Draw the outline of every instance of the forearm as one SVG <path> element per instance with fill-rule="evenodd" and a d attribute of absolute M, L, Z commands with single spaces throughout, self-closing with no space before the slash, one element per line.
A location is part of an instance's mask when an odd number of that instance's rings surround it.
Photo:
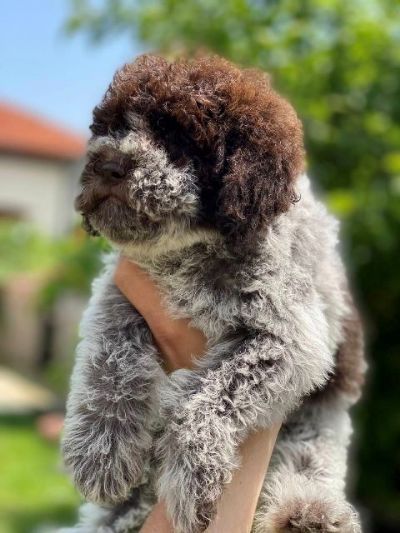
<path fill-rule="evenodd" d="M 251 529 L 258 500 L 276 440 L 280 427 L 279 423 L 267 429 L 257 431 L 249 435 L 240 447 L 241 463 L 239 469 L 235 472 L 231 483 L 226 486 L 218 505 L 216 516 L 207 530 L 207 533 L 248 533 Z"/>
<path fill-rule="evenodd" d="M 232 476 L 236 465 L 240 462 L 238 448 L 250 432 L 260 428 L 268 428 L 284 419 L 303 397 L 326 378 L 325 367 L 321 365 L 313 352 L 305 351 L 296 343 L 264 333 L 245 338 L 218 367 L 207 369 L 200 373 L 192 372 L 171 377 L 171 387 L 174 387 L 173 404 L 167 406 L 168 428 L 158 441 L 157 454 L 160 459 L 159 482 L 159 496 L 165 500 L 179 532 L 196 533 L 204 530 L 215 517 L 217 504 Z M 187 495 L 184 501 L 180 496 L 183 492 Z M 315 372 L 309 371 L 315 363 Z"/>
<path fill-rule="evenodd" d="M 124 295 L 134 306 L 143 317 L 148 325 L 151 331 L 164 360 L 166 370 L 171 371 L 181 368 L 192 368 L 194 359 L 202 355 L 206 345 L 206 340 L 202 332 L 191 326 L 189 320 L 184 318 L 172 318 L 165 308 L 163 300 L 159 290 L 146 272 L 135 264 L 125 258 L 121 258 L 115 274 L 115 283 Z"/>
<path fill-rule="evenodd" d="M 203 423 L 201 418 L 199 426 L 188 427 L 195 450 L 200 427 L 209 427 L 210 431 L 207 439 L 212 439 L 211 447 L 223 447 L 229 450 L 229 464 L 220 463 L 215 482 L 215 494 L 212 505 L 217 505 L 218 495 L 221 495 L 214 521 L 209 526 L 209 532 L 249 531 L 253 518 L 254 512 L 269 460 L 280 424 L 262 431 L 256 432 L 257 424 L 253 423 L 254 431 L 243 443 L 243 438 L 238 435 L 234 423 L 224 427 L 220 426 L 220 433 L 213 421 L 214 414 L 210 420 Z M 125 296 L 143 316 L 149 326 L 165 360 L 167 369 L 191 368 L 193 364 L 193 356 L 198 357 L 206 351 L 206 339 L 201 332 L 191 327 L 188 320 L 172 318 L 165 308 L 161 294 L 149 275 L 136 265 L 122 258 L 115 276 L 115 282 Z M 152 532 L 167 533 L 174 531 L 167 511 L 167 504 L 175 520 L 178 518 L 178 530 L 188 532 L 182 524 L 186 523 L 191 532 L 194 518 L 177 517 L 175 510 L 173 493 L 182 494 L 182 487 L 174 474 L 172 480 L 164 470 L 161 481 L 162 488 L 160 492 L 166 499 L 168 504 L 163 499 L 156 505 L 142 529 L 142 533 Z M 189 389 L 183 384 L 182 395 L 177 391 L 181 401 L 177 410 L 164 404 L 165 413 L 168 420 L 175 417 L 178 411 L 186 412 L 192 402 L 185 396 Z M 166 449 L 160 442 L 159 457 L 164 461 L 170 454 L 175 455 L 174 446 L 179 447 L 172 435 L 166 434 L 165 439 Z M 214 381 L 214 376 L 208 376 L 208 372 L 190 372 L 190 379 L 201 379 L 201 388 Z M 196 490 L 192 492 L 189 486 L 182 500 L 196 500 Z M 240 457 L 240 467 L 230 476 L 234 459 L 232 453 Z M 172 390 L 181 381 L 182 377 L 171 380 Z M 224 405 L 226 393 L 222 386 L 220 399 Z M 174 458 L 170 457 L 171 472 L 177 472 L 174 465 Z M 241 354 L 232 353 L 233 360 L 241 361 Z M 224 470 L 225 482 L 219 477 L 220 469 Z M 226 382 L 224 378 L 216 382 L 217 386 Z M 209 405 L 205 405 L 203 414 L 207 415 Z M 204 502 L 208 506 L 211 502 L 205 498 Z M 235 381 L 226 380 L 235 387 Z M 241 441 L 240 450 L 235 449 Z M 216 405 L 213 414 L 220 408 Z M 191 450 L 187 460 L 191 461 Z M 235 388 L 231 392 L 236 395 Z M 231 529 L 235 526 L 241 529 Z M 192 423 L 197 424 L 193 418 Z M 186 450 L 182 450 L 184 456 Z"/>

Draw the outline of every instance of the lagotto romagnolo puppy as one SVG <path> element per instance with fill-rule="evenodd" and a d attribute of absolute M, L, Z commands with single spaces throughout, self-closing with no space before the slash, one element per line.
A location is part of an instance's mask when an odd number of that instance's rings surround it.
<path fill-rule="evenodd" d="M 260 72 L 240 69 L 216 56 L 172 62 L 146 54 L 117 72 L 100 105 L 95 108 L 87 159 L 76 204 L 89 230 L 106 236 L 116 249 L 93 287 L 93 294 L 82 324 L 76 364 L 72 379 L 62 448 L 66 464 L 76 485 L 89 502 L 75 531 L 130 532 L 138 530 L 156 497 L 164 499 L 178 533 L 203 532 L 215 512 L 217 501 L 240 461 L 238 446 L 250 432 L 284 420 L 254 521 L 254 532 L 360 532 L 359 518 L 345 497 L 346 454 L 352 427 L 347 410 L 359 396 L 364 370 L 362 335 L 337 247 L 337 223 L 313 194 L 303 167 L 304 157 L 301 125 L 292 107 L 271 88 L 268 78 Z M 208 338 L 208 351 L 193 370 L 179 370 L 167 376 L 161 367 L 160 356 L 145 321 L 116 288 L 112 280 L 117 257 L 121 252 L 146 269 L 162 290 L 167 308 L 174 317 L 188 317 Z"/>

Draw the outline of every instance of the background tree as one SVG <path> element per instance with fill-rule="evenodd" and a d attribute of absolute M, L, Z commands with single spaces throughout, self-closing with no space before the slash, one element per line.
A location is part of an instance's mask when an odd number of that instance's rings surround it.
<path fill-rule="evenodd" d="M 84 31 L 94 40 L 111 39 L 114 33 L 127 32 L 152 48 L 171 55 L 183 50 L 192 53 L 200 47 L 214 51 L 242 64 L 260 67 L 270 72 L 276 87 L 291 99 L 304 121 L 310 173 L 315 178 L 332 209 L 342 218 L 344 241 L 349 264 L 368 327 L 371 367 L 368 392 L 357 411 L 356 496 L 371 515 L 372 530 L 380 533 L 400 530 L 400 414 L 398 408 L 398 382 L 400 374 L 400 352 L 398 312 L 400 308 L 399 242 L 400 226 L 400 6 L 398 0 L 153 0 L 143 2 L 107 0 L 95 2 L 78 0 L 71 3 L 71 15 L 67 25 L 70 31 Z"/>

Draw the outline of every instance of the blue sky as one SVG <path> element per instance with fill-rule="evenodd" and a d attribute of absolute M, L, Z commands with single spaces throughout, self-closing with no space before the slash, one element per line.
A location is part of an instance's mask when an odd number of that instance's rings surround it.
<path fill-rule="evenodd" d="M 101 45 L 94 46 L 82 35 L 66 36 L 62 27 L 68 13 L 68 0 L 9 0 L 2 6 L 0 14 L 0 100 L 14 103 L 67 127 L 86 134 L 90 121 L 92 108 L 98 102 L 105 90 L 116 68 L 140 52 L 140 46 L 127 37 L 116 38 Z"/>

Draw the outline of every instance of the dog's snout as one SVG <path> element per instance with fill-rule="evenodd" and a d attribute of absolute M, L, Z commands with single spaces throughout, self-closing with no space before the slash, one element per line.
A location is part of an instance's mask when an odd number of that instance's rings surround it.
<path fill-rule="evenodd" d="M 126 175 L 126 170 L 125 166 L 122 161 L 114 160 L 107 160 L 103 161 L 99 161 L 95 163 L 95 170 L 97 174 L 103 178 L 111 180 L 119 180 L 123 179 Z"/>

